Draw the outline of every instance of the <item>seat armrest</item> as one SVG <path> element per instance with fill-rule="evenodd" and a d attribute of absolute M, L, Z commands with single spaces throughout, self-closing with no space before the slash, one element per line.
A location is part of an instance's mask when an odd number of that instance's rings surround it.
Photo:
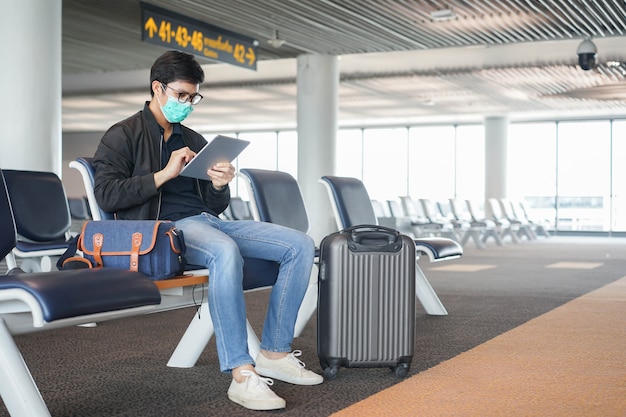
<path fill-rule="evenodd" d="M 459 243 L 451 239 L 435 237 L 430 237 L 426 238 L 420 238 L 414 239 L 416 246 L 416 251 L 428 255 L 431 262 L 435 262 L 457 258 L 463 255 L 463 248 Z"/>

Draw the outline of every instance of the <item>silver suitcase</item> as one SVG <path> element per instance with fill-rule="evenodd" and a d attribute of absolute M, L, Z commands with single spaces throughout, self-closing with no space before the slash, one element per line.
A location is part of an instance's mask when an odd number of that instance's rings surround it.
<path fill-rule="evenodd" d="M 317 350 L 324 377 L 329 380 L 335 379 L 341 367 L 388 367 L 400 378 L 404 378 L 408 373 L 414 351 L 415 339 L 415 244 L 411 238 L 393 229 L 372 225 L 361 225 L 328 235 L 320 243 L 319 291 L 317 316 L 318 320 L 318 333 Z"/>

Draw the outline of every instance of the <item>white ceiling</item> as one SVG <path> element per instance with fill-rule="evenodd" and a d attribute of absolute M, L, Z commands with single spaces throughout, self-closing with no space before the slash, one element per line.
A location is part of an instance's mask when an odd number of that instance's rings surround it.
<path fill-rule="evenodd" d="M 622 0 L 584 0 L 539 1 L 535 0 L 439 1 L 310 0 L 306 2 L 291 0 L 238 0 L 156 1 L 147 2 L 259 40 L 257 71 L 201 60 L 207 78 L 201 89 L 205 99 L 188 119 L 187 125 L 208 131 L 296 128 L 297 56 L 306 53 L 339 55 L 340 59 L 339 122 L 341 126 L 387 124 L 477 121 L 488 115 L 507 115 L 513 119 L 564 118 L 584 116 L 607 116 L 626 117 L 626 2 Z M 101 131 L 138 110 L 149 97 L 149 66 L 166 49 L 140 41 L 140 4 L 138 0 L 63 0 L 63 131 L 68 132 Z M 598 48 L 597 69 L 584 71 L 577 66 L 576 48 L 589 35 Z M 457 17 L 447 22 L 433 22 L 429 13 L 442 9 L 451 9 Z M 280 48 L 273 48 L 266 40 L 276 36 L 286 41 Z"/>

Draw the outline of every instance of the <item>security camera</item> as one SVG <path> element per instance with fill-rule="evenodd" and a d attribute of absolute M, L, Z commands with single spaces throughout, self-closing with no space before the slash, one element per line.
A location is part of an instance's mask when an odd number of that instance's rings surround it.
<path fill-rule="evenodd" d="M 596 62 L 595 61 L 596 57 L 597 49 L 596 45 L 589 39 L 585 39 L 579 46 L 577 50 L 578 58 L 581 69 L 585 70 L 589 70 L 595 67 Z"/>

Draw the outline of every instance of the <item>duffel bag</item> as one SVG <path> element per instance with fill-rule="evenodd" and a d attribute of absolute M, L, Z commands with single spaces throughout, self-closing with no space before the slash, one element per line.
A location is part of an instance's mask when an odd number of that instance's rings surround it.
<path fill-rule="evenodd" d="M 177 229 L 173 222 L 157 220 L 102 220 L 85 222 L 76 244 L 78 250 L 82 252 L 84 260 L 88 261 L 91 267 L 112 267 L 132 270 L 140 272 L 154 280 L 160 280 L 170 278 L 182 274 L 186 265 L 184 254 L 185 249 L 182 231 Z M 66 269 L 68 264 L 76 262 L 76 257 L 64 257 L 61 268 Z"/>

